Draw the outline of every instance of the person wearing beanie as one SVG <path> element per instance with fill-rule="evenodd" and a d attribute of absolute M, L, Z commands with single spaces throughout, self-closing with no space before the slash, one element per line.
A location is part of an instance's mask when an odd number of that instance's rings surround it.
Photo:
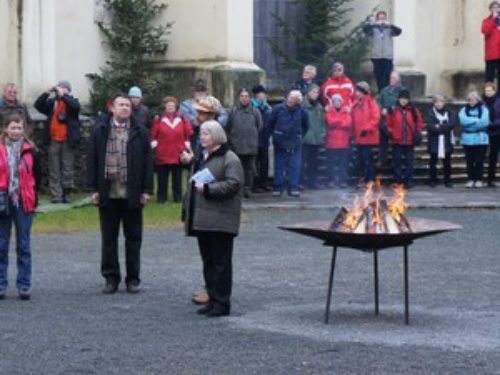
<path fill-rule="evenodd" d="M 408 90 L 403 90 L 399 93 L 396 106 L 390 111 L 387 117 L 387 130 L 392 143 L 394 179 L 396 183 L 405 184 L 408 189 L 413 186 L 414 154 L 414 147 L 421 143 L 424 126 L 423 120 L 420 111 L 410 102 L 410 94 Z"/>
<path fill-rule="evenodd" d="M 345 73 L 344 70 L 344 65 L 339 62 L 335 62 L 332 67 L 332 71 L 330 77 L 325 81 L 321 87 L 320 94 L 320 99 L 323 106 L 327 106 L 329 103 L 329 99 L 332 95 L 336 94 L 340 94 L 342 96 L 344 105 L 345 106 L 350 108 L 352 105 L 354 88 L 353 83 Z"/>
<path fill-rule="evenodd" d="M 215 120 L 210 120 L 201 124 L 200 135 L 201 148 L 192 166 L 190 184 L 183 209 L 186 235 L 196 237 L 203 264 L 203 274 L 208 297 L 205 305 L 197 310 L 197 315 L 214 318 L 230 315 L 231 309 L 232 273 L 232 260 L 234 239 L 239 233 L 241 214 L 244 181 L 243 168 L 237 155 L 228 148 L 226 133 L 221 125 Z"/>
<path fill-rule="evenodd" d="M 478 92 L 474 91 L 467 95 L 468 104 L 459 111 L 459 120 L 461 127 L 461 143 L 464 149 L 466 157 L 468 182 L 466 184 L 466 188 L 479 188 L 483 187 L 483 182 L 484 162 L 489 141 L 488 127 L 490 123 L 489 110 L 481 101 L 481 97 Z"/>
<path fill-rule="evenodd" d="M 389 136 L 387 130 L 387 116 L 389 111 L 396 105 L 398 96 L 401 91 L 406 89 L 401 83 L 401 77 L 399 72 L 393 71 L 390 75 L 389 85 L 383 88 L 377 95 L 377 101 L 381 110 L 380 135 L 380 142 L 378 156 L 379 167 L 388 166 L 388 155 L 390 151 Z"/>
<path fill-rule="evenodd" d="M 358 158 L 360 171 L 360 175 L 364 178 L 365 182 L 374 182 L 376 175 L 374 164 L 374 148 L 378 146 L 379 142 L 379 132 L 380 110 L 376 101 L 370 94 L 370 85 L 366 82 L 360 82 L 355 86 L 354 103 L 351 110 L 352 116 L 352 120 L 354 143 L 358 152 Z"/>
<path fill-rule="evenodd" d="M 259 139 L 259 132 L 263 129 L 261 112 L 256 108 L 252 106 L 249 89 L 243 88 L 239 92 L 238 104 L 234 105 L 228 116 L 228 121 L 225 129 L 228 137 L 228 142 L 230 149 L 238 155 L 243 166 L 245 178 L 244 185 L 244 197 L 249 198 L 253 186 L 255 170 L 256 157 L 258 153 Z"/>
<path fill-rule="evenodd" d="M 344 189 L 348 187 L 348 168 L 350 152 L 350 142 L 352 134 L 352 117 L 350 112 L 343 104 L 342 96 L 338 94 L 334 94 L 330 99 L 330 104 L 327 112 L 325 116 L 326 120 L 327 131 L 325 147 L 326 146 L 328 186 L 331 187 L 336 186 Z"/>
<path fill-rule="evenodd" d="M 149 108 L 142 103 L 143 98 L 142 91 L 138 86 L 134 86 L 129 89 L 128 95 L 132 102 L 132 117 L 135 123 L 146 128 L 146 129 L 150 129 L 152 122 L 152 117 Z"/>
<path fill-rule="evenodd" d="M 428 135 L 427 149 L 430 155 L 429 168 L 430 176 L 429 185 L 433 187 L 437 186 L 438 181 L 437 164 L 438 160 L 442 160 L 443 164 L 444 180 L 445 187 L 452 188 L 451 175 L 451 156 L 453 151 L 454 141 L 453 131 L 456 124 L 456 118 L 446 106 L 446 99 L 441 95 L 435 95 L 433 99 L 433 106 L 429 111 L 427 116 L 426 127 Z"/>
<path fill-rule="evenodd" d="M 257 178 L 255 179 L 254 192 L 258 193 L 272 190 L 269 186 L 269 155 L 270 135 L 268 127 L 268 122 L 273 108 L 267 103 L 267 92 L 264 86 L 260 85 L 257 85 L 252 88 L 252 93 L 253 95 L 251 101 L 253 107 L 259 110 L 262 118 L 262 123 L 263 125 L 259 133 L 259 143 L 257 159 Z"/>
<path fill-rule="evenodd" d="M 48 152 L 49 186 L 52 203 L 70 203 L 70 194 L 74 184 L 74 153 L 78 146 L 81 138 L 80 130 L 81 126 L 79 119 L 80 107 L 80 103 L 71 93 L 72 88 L 70 83 L 65 80 L 60 80 L 56 86 L 52 86 L 45 92 L 39 96 L 34 105 L 37 110 L 47 116 L 47 120 L 45 124 L 45 142 L 48 146 Z"/>
<path fill-rule="evenodd" d="M 319 149 L 324 146 L 325 135 L 326 133 L 324 118 L 324 111 L 323 107 L 319 101 L 320 88 L 317 84 L 313 83 L 308 87 L 304 102 L 304 107 L 308 114 L 310 126 L 303 139 L 302 158 L 302 178 L 303 184 L 309 189 L 318 189 L 317 177 L 319 164 Z"/>

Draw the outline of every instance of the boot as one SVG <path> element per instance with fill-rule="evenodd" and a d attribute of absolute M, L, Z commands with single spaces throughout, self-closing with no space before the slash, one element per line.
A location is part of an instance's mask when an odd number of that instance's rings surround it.
<path fill-rule="evenodd" d="M 70 187 L 65 189 L 63 189 L 63 195 L 62 202 L 66 204 L 72 203 L 71 202 L 70 195 L 71 191 Z"/>

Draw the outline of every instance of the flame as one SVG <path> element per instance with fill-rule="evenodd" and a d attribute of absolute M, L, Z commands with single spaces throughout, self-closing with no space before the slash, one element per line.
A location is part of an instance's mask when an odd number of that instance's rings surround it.
<path fill-rule="evenodd" d="M 342 225 L 341 230 L 345 232 L 354 232 L 358 229 L 365 233 L 364 229 L 359 229 L 358 226 L 366 224 L 366 220 L 362 220 L 368 207 L 370 210 L 371 222 L 367 223 L 370 232 L 380 233 L 388 231 L 387 227 L 386 218 L 387 214 L 399 224 L 401 221 L 401 216 L 407 211 L 408 207 L 407 203 L 405 202 L 406 192 L 403 185 L 393 185 L 392 188 L 394 192 L 393 196 L 388 200 L 385 195 L 380 180 L 377 179 L 375 182 L 371 182 L 366 185 L 366 189 L 362 197 L 355 195 L 351 209 L 346 209 L 346 214 Z"/>
<path fill-rule="evenodd" d="M 405 202 L 406 192 L 403 185 L 394 185 L 393 187 L 394 195 L 388 205 L 390 214 L 392 218 L 399 222 L 401 220 L 401 216 L 406 212 L 408 208 L 408 204 Z"/>

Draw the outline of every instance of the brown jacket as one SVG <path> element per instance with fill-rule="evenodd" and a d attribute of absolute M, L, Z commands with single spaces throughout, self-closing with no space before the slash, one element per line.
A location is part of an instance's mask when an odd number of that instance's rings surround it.
<path fill-rule="evenodd" d="M 215 179 L 213 183 L 205 184 L 203 193 L 198 192 L 192 183 L 184 201 L 183 216 L 187 236 L 195 236 L 200 232 L 219 232 L 237 235 L 239 231 L 242 201 L 243 169 L 239 158 L 224 144 L 204 161 L 201 155 L 193 165 L 193 174 L 207 167 Z"/>

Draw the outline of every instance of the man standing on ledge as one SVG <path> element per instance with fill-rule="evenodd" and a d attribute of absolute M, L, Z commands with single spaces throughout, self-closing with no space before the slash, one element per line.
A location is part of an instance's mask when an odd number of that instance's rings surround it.
<path fill-rule="evenodd" d="M 71 84 L 67 81 L 62 80 L 56 86 L 50 88 L 37 99 L 34 105 L 37 110 L 47 116 L 45 141 L 49 146 L 48 152 L 49 174 L 49 186 L 52 203 L 70 203 L 70 193 L 73 186 L 74 162 L 74 151 L 78 146 L 80 139 L 80 124 L 79 120 L 80 104 L 78 100 L 71 95 Z"/>
<path fill-rule="evenodd" d="M 95 125 L 89 144 L 87 159 L 87 185 L 92 194 L 92 202 L 99 207 L 100 224 L 102 237 L 102 249 L 101 272 L 106 281 L 103 292 L 107 294 L 116 293 L 121 279 L 118 252 L 118 239 L 120 226 L 122 222 L 125 239 L 126 273 L 125 282 L 129 293 L 139 293 L 140 251 L 142 242 L 143 222 L 143 208 L 148 202 L 153 191 L 153 159 L 147 129 L 136 124 L 131 118 L 132 104 L 129 97 L 119 94 L 112 99 L 111 114 L 99 118 Z"/>

